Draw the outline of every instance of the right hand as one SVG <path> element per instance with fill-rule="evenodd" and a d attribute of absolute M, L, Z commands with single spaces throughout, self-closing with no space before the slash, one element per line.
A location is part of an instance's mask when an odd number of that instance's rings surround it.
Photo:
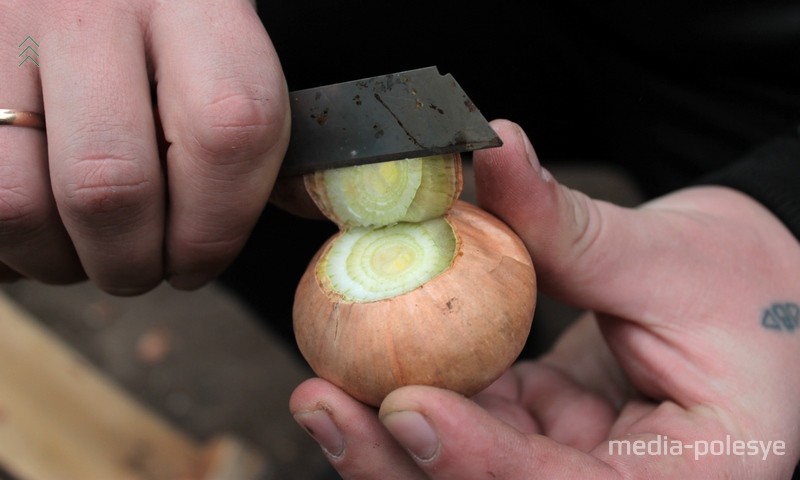
<path fill-rule="evenodd" d="M 171 0 L 111 0 L 100 3 L 75 0 L 0 0 L 0 94 L 0 107 L 46 113 L 47 133 L 29 128 L 0 125 L 0 281 L 24 277 L 58 285 L 87 278 L 111 294 L 135 294 L 145 292 L 167 278 L 176 288 L 195 289 L 219 274 L 239 252 L 268 199 L 288 141 L 290 122 L 287 88 L 277 55 L 250 0 Z M 39 45 L 38 68 L 31 61 L 17 66 L 18 46 L 29 34 Z M 152 105 L 151 88 L 156 90 L 165 150 L 160 156 L 156 116 Z"/>
<path fill-rule="evenodd" d="M 531 253 L 540 286 L 559 299 L 588 311 L 584 319 L 568 329 L 548 354 L 536 361 L 520 362 L 485 391 L 471 399 L 429 386 L 407 386 L 388 394 L 377 413 L 325 380 L 309 379 L 296 389 L 289 403 L 296 420 L 319 441 L 331 463 L 344 478 L 391 480 L 504 479 L 786 479 L 800 457 L 799 408 L 800 379 L 793 369 L 800 361 L 800 338 L 796 325 L 800 292 L 800 251 L 795 237 L 769 210 L 741 192 L 714 186 L 686 188 L 631 210 L 595 200 L 559 184 L 540 164 L 523 131 L 506 121 L 492 123 L 505 144 L 500 148 L 476 152 L 474 163 L 479 204 L 509 224 L 525 243 Z M 641 446 L 654 440 L 657 446 L 642 454 Z M 624 444 L 640 442 L 630 455 Z M 774 312 L 777 317 L 765 322 L 765 312 Z"/>

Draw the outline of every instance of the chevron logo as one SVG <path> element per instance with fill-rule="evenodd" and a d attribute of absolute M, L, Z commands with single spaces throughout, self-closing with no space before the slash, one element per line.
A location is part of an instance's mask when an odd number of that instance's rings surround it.
<path fill-rule="evenodd" d="M 19 48 L 25 47 L 18 56 L 18 58 L 22 58 L 24 54 L 25 56 L 22 60 L 18 65 L 19 68 L 29 60 L 39 68 L 39 64 L 37 60 L 39 56 L 38 52 L 36 50 L 40 45 L 29 35 L 23 41 L 19 46 Z"/>

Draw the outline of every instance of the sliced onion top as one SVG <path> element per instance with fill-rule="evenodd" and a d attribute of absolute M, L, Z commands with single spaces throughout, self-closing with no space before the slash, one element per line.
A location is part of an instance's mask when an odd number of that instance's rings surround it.
<path fill-rule="evenodd" d="M 345 300 L 352 302 L 369 302 L 394 297 L 413 290 L 447 269 L 452 262 L 456 251 L 456 237 L 450 225 L 442 216 L 419 223 L 401 223 L 378 228 L 354 227 L 341 233 L 317 265 L 317 276 Z"/>

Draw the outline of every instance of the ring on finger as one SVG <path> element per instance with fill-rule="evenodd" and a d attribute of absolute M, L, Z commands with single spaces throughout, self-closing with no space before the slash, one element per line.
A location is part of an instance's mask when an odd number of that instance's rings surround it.
<path fill-rule="evenodd" d="M 26 127 L 44 130 L 45 128 L 45 118 L 43 114 L 27 111 L 12 109 L 0 109 L 0 126 L 13 126 Z"/>

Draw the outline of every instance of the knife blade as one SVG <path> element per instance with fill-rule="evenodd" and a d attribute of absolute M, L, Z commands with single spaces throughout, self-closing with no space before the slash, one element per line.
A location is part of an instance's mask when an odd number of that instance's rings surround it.
<path fill-rule="evenodd" d="M 501 146 L 502 142 L 477 108 L 451 74 L 441 75 L 436 66 L 424 68 L 290 92 L 292 117 L 291 138 L 279 175 L 284 176 L 299 175 L 319 170 L 455 152 L 463 152 Z"/>

